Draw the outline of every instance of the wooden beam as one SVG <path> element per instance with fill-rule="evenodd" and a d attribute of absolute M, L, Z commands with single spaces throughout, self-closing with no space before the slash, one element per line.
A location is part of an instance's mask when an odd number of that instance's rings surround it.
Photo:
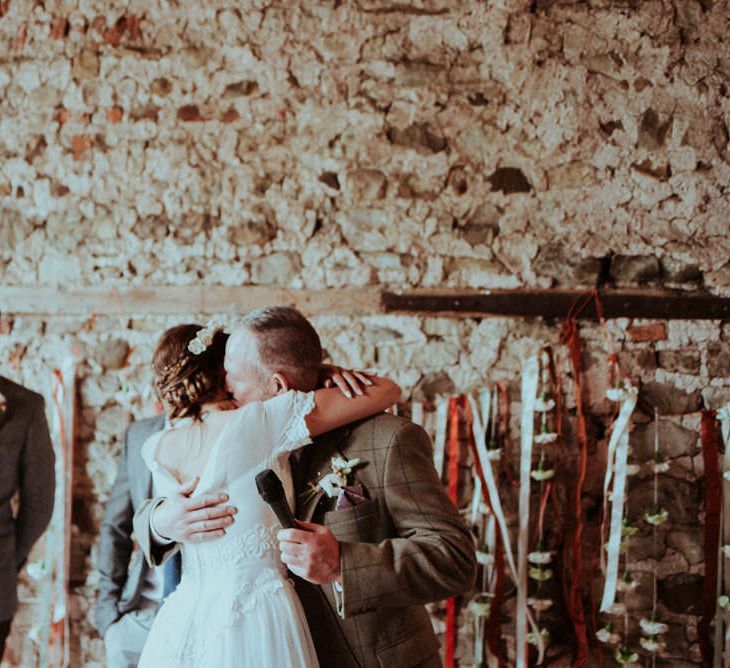
<path fill-rule="evenodd" d="M 401 292 L 382 291 L 377 287 L 300 290 L 261 286 L 185 286 L 81 288 L 66 290 L 50 287 L 0 287 L 0 312 L 8 314 L 59 315 L 166 315 L 209 314 L 236 315 L 270 304 L 284 304 L 294 306 L 311 316 L 324 314 L 343 315 L 362 315 L 382 313 L 461 317 L 482 317 L 491 316 L 565 318 L 573 304 L 588 294 L 582 291 L 533 289 L 498 290 L 486 292 L 453 289 L 441 290 L 418 289 Z M 709 319 L 730 320 L 730 299 L 706 294 L 643 290 L 623 291 L 606 291 L 599 293 L 604 315 L 608 318 L 627 317 L 653 319 Z M 579 314 L 580 318 L 596 319 L 595 305 L 591 299 Z"/>
<path fill-rule="evenodd" d="M 98 288 L 63 289 L 13 286 L 0 288 L 0 312 L 14 314 L 59 315 L 169 315 L 204 314 L 237 315 L 266 305 L 279 304 L 297 307 L 307 315 L 330 314 L 370 314 L 380 310 L 380 290 L 376 288 L 307 290 L 290 290 L 285 288 L 260 286 L 183 286 L 135 287 L 125 286 Z"/>
<path fill-rule="evenodd" d="M 578 300 L 586 299 L 586 305 L 576 317 L 597 320 L 597 314 L 594 299 L 587 300 L 589 293 L 578 291 L 543 289 L 517 289 L 483 292 L 439 292 L 422 290 L 399 293 L 383 292 L 382 305 L 385 312 L 394 313 L 411 313 L 463 317 L 498 316 L 558 318 L 564 319 Z M 599 297 L 604 317 L 608 319 L 623 317 L 655 319 L 716 319 L 721 320 L 730 319 L 730 299 L 707 294 L 644 290 L 624 291 L 607 291 L 600 291 Z"/>

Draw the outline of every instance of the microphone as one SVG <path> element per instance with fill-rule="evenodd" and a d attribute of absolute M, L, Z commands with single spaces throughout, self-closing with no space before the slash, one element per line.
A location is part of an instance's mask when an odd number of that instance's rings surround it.
<path fill-rule="evenodd" d="M 257 474 L 255 478 L 257 488 L 262 500 L 270 506 L 283 528 L 296 528 L 297 526 L 292 512 L 285 495 L 282 483 L 274 471 L 270 469 L 267 469 Z"/>

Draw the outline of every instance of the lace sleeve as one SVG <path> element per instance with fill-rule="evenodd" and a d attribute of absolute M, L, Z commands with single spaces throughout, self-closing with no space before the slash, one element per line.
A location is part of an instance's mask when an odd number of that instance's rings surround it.
<path fill-rule="evenodd" d="M 311 413 L 315 406 L 314 391 L 307 392 L 291 391 L 286 407 L 287 414 L 283 423 L 284 425 L 273 451 L 275 456 L 286 452 L 290 452 L 309 444 L 312 440 L 305 419 Z"/>

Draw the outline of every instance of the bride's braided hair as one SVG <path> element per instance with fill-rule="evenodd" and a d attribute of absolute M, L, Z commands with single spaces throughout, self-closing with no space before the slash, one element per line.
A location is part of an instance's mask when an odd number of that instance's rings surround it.
<path fill-rule="evenodd" d="M 168 329 L 160 338 L 153 357 L 153 367 L 155 374 L 155 384 L 159 397 L 166 403 L 169 419 L 185 417 L 200 418 L 202 405 L 220 396 L 221 391 L 225 388 L 225 374 L 223 363 L 228 335 L 221 331 L 216 332 L 210 344 L 199 354 L 195 354 L 189 350 L 188 345 L 204 326 L 193 324 L 185 324 Z"/>

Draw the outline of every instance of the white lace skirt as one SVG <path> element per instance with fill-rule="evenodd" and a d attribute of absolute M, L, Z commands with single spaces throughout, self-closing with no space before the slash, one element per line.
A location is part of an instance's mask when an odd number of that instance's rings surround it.
<path fill-rule="evenodd" d="M 291 583 L 274 569 L 264 569 L 251 581 L 244 581 L 233 587 L 229 578 L 224 586 L 224 578 L 185 579 L 162 606 L 152 626 L 139 663 L 139 668 L 282 668 L 309 668 L 318 666 L 315 650 L 301 604 Z"/>

